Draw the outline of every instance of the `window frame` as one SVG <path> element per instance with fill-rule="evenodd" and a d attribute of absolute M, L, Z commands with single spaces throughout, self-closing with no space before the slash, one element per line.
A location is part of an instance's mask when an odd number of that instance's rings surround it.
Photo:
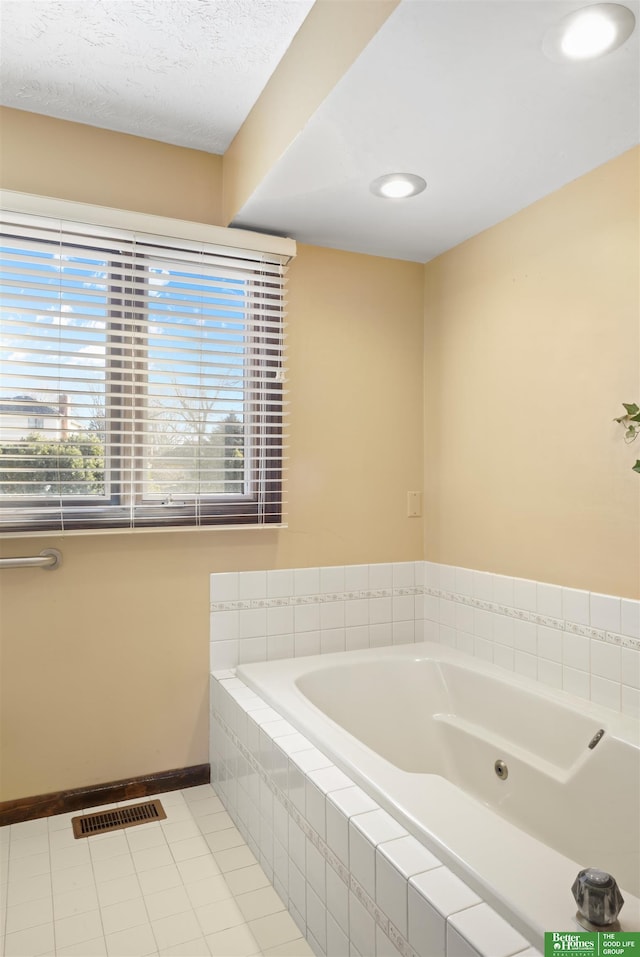
<path fill-rule="evenodd" d="M 269 316 L 269 326 L 261 327 L 252 314 L 247 312 L 249 336 L 261 330 L 260 347 L 249 340 L 244 354 L 260 366 L 259 379 L 270 377 L 269 385 L 270 403 L 263 391 L 250 388 L 243 382 L 245 417 L 245 436 L 252 435 L 252 459 L 257 447 L 262 459 L 248 465 L 248 491 L 244 493 L 207 493 L 192 496 L 176 494 L 176 503 L 145 501 L 143 490 L 136 482 L 126 483 L 113 453 L 123 449 L 122 438 L 105 442 L 105 495 L 98 498 L 74 495 L 31 498 L 23 496 L 0 499 L 0 515 L 8 510 L 16 512 L 16 522 L 0 524 L 0 534 L 7 535 L 65 531 L 109 531 L 195 529 L 199 527 L 282 526 L 284 522 L 283 486 L 285 421 L 282 380 L 278 377 L 284 359 L 284 340 L 265 337 L 265 330 L 273 329 L 274 319 Z M 103 221 L 116 218 L 121 228 L 177 240 L 212 241 L 231 253 L 248 248 L 256 253 L 264 251 L 280 258 L 284 266 L 295 253 L 295 243 L 290 240 L 172 220 L 124 211 L 97 209 L 102 216 L 96 221 L 96 207 L 81 207 L 86 214 L 79 220 L 77 205 L 53 200 L 56 210 L 52 217 L 71 222 L 82 222 L 111 227 L 115 223 Z M 6 210 L 51 217 L 50 200 L 0 190 L 0 206 Z M 111 288 L 108 293 L 107 352 L 118 321 L 116 302 L 126 312 L 127 290 Z M 139 443 L 135 455 L 142 454 L 144 435 L 136 433 Z M 278 333 L 284 334 L 284 310 L 279 315 Z M 97 246 L 82 245 L 77 248 L 106 253 Z M 252 286 L 269 288 L 274 283 L 254 281 Z M 122 499 L 128 491 L 138 498 L 132 503 Z M 273 298 L 283 299 L 284 290 L 272 292 Z M 135 321 L 146 310 L 134 307 Z M 26 520 L 21 518 L 22 508 L 30 513 Z M 135 410 L 136 386 L 134 382 L 132 396 Z M 111 395 L 112 382 L 105 386 L 106 393 Z M 104 374 L 113 377 L 113 369 Z M 129 422 L 135 422 L 135 412 Z"/>

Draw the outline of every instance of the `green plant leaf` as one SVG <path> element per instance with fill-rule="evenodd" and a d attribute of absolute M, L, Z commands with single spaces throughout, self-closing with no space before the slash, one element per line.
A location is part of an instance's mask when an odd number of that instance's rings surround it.
<path fill-rule="evenodd" d="M 637 414 L 632 416 L 631 417 L 631 421 L 636 422 L 640 422 L 640 413 Z"/>
<path fill-rule="evenodd" d="M 626 423 L 629 418 L 628 414 L 614 419 L 615 422 L 621 424 Z"/>
<path fill-rule="evenodd" d="M 637 437 L 637 432 L 634 427 L 630 427 L 625 433 L 625 439 L 629 442 L 633 440 Z"/>
<path fill-rule="evenodd" d="M 633 403 L 632 404 L 622 403 L 624 408 L 631 417 L 640 413 L 640 408 L 637 404 Z"/>
<path fill-rule="evenodd" d="M 640 459 L 638 459 L 632 469 L 637 472 L 640 473 Z"/>

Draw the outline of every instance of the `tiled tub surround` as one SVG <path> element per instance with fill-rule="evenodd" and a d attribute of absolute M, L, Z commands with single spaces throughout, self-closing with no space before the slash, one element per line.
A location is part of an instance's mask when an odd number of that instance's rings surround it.
<path fill-rule="evenodd" d="M 632 716 L 640 717 L 640 602 L 537 582 L 428 562 L 410 562 L 215 574 L 211 575 L 210 609 L 211 669 L 230 668 L 243 663 L 428 640 L 438 641 L 519 674 Z"/>
<path fill-rule="evenodd" d="M 306 739 L 230 672 L 219 672 L 211 678 L 211 752 L 212 782 L 226 807 L 316 954 L 331 957 L 509 957 L 539 957 L 539 952 L 517 931 Z"/>

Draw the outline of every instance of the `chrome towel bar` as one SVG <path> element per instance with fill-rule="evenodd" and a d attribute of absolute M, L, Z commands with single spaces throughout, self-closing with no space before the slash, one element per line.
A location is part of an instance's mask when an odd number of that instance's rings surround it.
<path fill-rule="evenodd" d="M 44 570 L 52 570 L 58 568 L 62 561 L 62 555 L 60 551 L 56 549 L 46 549 L 40 552 L 39 556 L 30 557 L 0 558 L 0 568 L 36 567 L 40 567 Z"/>

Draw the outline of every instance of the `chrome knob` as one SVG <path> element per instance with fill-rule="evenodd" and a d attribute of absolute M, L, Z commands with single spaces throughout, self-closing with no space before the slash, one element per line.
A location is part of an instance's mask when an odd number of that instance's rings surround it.
<path fill-rule="evenodd" d="M 578 906 L 579 913 L 590 923 L 599 926 L 606 926 L 615 922 L 624 902 L 616 881 L 609 873 L 596 868 L 587 868 L 579 872 L 572 887 L 572 892 Z"/>

